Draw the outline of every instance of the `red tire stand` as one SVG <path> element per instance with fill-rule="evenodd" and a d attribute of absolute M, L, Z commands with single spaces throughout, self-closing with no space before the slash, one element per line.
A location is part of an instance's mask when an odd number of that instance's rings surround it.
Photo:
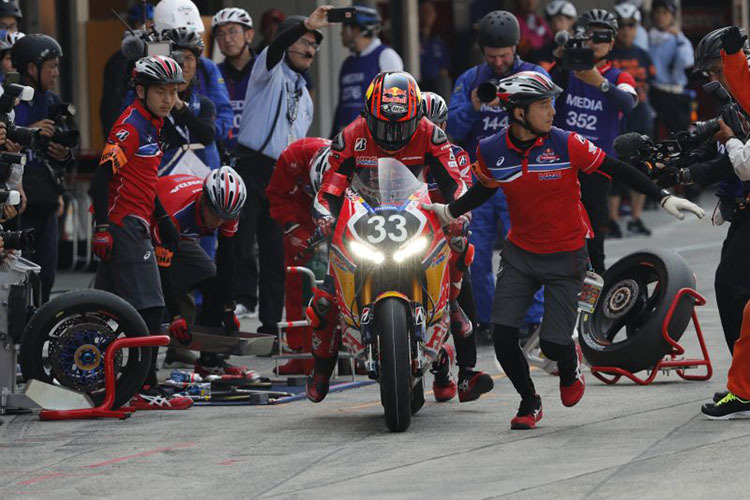
<path fill-rule="evenodd" d="M 695 306 L 702 306 L 706 304 L 706 299 L 695 290 L 688 288 L 683 288 L 677 292 L 671 304 L 662 326 L 662 334 L 665 340 L 671 347 L 671 351 L 651 369 L 649 376 L 644 379 L 637 376 L 632 372 L 618 367 L 604 366 L 591 366 L 591 373 L 597 378 L 607 384 L 616 384 L 623 376 L 640 385 L 647 385 L 652 383 L 659 371 L 675 370 L 678 376 L 685 380 L 702 381 L 710 379 L 713 373 L 712 366 L 695 309 L 692 312 L 692 320 L 702 353 L 703 358 L 680 358 L 685 352 L 684 348 L 670 337 L 668 333 L 668 327 L 671 322 L 674 311 L 680 299 L 685 295 L 690 295 L 695 298 Z M 696 367 L 706 366 L 706 375 L 687 375 L 684 370 Z"/>
<path fill-rule="evenodd" d="M 155 336 L 135 337 L 117 339 L 107 348 L 104 361 L 105 365 L 105 398 L 101 405 L 93 408 L 66 410 L 41 410 L 40 419 L 44 421 L 78 419 L 107 418 L 116 418 L 123 419 L 128 418 L 135 409 L 131 407 L 123 407 L 117 410 L 112 410 L 116 391 L 115 385 L 114 356 L 116 352 L 125 348 L 167 346 L 170 342 L 170 338 L 164 334 Z"/>

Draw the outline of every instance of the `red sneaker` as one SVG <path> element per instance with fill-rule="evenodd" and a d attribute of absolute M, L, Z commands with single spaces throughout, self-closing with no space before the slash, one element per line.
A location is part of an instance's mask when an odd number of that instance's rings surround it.
<path fill-rule="evenodd" d="M 540 421 L 543 417 L 542 406 L 540 395 L 535 394 L 533 399 L 528 401 L 522 400 L 516 416 L 511 421 L 511 429 L 518 430 L 527 430 L 536 428 L 536 423 Z"/>
<path fill-rule="evenodd" d="M 459 372 L 459 381 L 458 385 L 460 402 L 469 402 L 478 399 L 481 395 L 490 391 L 494 388 L 494 383 L 491 377 L 486 373 L 469 369 L 461 369 Z"/>
<path fill-rule="evenodd" d="M 193 404 L 193 400 L 187 396 L 178 394 L 170 395 L 163 391 L 158 389 L 148 389 L 137 394 L 129 401 L 129 406 L 138 411 L 147 410 L 186 410 Z"/>
<path fill-rule="evenodd" d="M 445 402 L 454 398 L 457 393 L 457 385 L 452 379 L 450 372 L 455 360 L 455 352 L 452 346 L 445 344 L 442 348 L 431 370 L 434 376 L 433 389 L 434 398 L 438 402 Z"/>
<path fill-rule="evenodd" d="M 564 406 L 571 407 L 577 404 L 582 399 L 585 389 L 585 379 L 581 369 L 582 357 L 582 353 L 578 344 L 576 344 L 577 362 L 575 375 L 576 377 L 574 382 L 570 385 L 564 385 L 560 382 L 560 390 L 561 400 Z"/>

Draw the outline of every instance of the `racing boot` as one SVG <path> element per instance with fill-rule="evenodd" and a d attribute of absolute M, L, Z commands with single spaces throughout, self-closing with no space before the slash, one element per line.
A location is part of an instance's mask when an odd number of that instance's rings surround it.
<path fill-rule="evenodd" d="M 257 371 L 252 370 L 245 366 L 237 366 L 229 364 L 225 360 L 214 354 L 202 353 L 200 357 L 196 362 L 194 369 L 195 373 L 205 378 L 211 375 L 218 376 L 229 379 L 246 379 L 251 382 L 260 381 L 260 375 Z"/>
<path fill-rule="evenodd" d="M 147 410 L 184 410 L 189 408 L 193 403 L 192 398 L 183 394 L 174 394 L 158 386 L 144 386 L 136 395 L 131 398 L 128 406 L 138 411 Z"/>
<path fill-rule="evenodd" d="M 434 376 L 433 389 L 434 398 L 438 402 L 445 402 L 455 398 L 457 391 L 457 384 L 452 380 L 451 373 L 451 369 L 454 363 L 455 357 L 455 353 L 453 347 L 447 344 L 442 347 L 440 352 L 431 369 Z"/>
<path fill-rule="evenodd" d="M 464 338 L 468 337 L 472 332 L 472 325 L 470 320 L 456 300 L 451 300 L 449 304 L 450 306 L 450 326 L 452 335 L 458 335 Z"/>
<path fill-rule="evenodd" d="M 326 359 L 316 357 L 313 366 L 313 370 L 307 379 L 305 390 L 307 398 L 312 402 L 317 403 L 322 401 L 326 396 L 329 390 L 330 379 L 338 360 L 337 357 Z"/>
<path fill-rule="evenodd" d="M 468 368 L 461 367 L 459 371 L 458 386 L 459 402 L 468 402 L 476 400 L 483 394 L 492 390 L 494 386 L 491 376 L 486 373 Z"/>
<path fill-rule="evenodd" d="M 518 430 L 527 430 L 536 428 L 536 424 L 541 420 L 543 416 L 541 398 L 537 393 L 531 399 L 522 399 L 516 416 L 511 421 L 511 429 Z"/>
<path fill-rule="evenodd" d="M 585 389 L 585 381 L 584 376 L 581 370 L 582 354 L 579 344 L 575 344 L 576 355 L 575 360 L 575 364 L 571 366 L 565 365 L 561 365 L 558 361 L 558 368 L 560 376 L 560 390 L 561 400 L 564 406 L 571 407 L 577 404 L 583 396 Z"/>

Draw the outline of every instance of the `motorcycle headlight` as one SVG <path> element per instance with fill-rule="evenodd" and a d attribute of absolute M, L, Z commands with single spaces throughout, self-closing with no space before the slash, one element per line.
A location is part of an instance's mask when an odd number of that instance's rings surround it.
<path fill-rule="evenodd" d="M 349 247 L 353 254 L 357 257 L 375 264 L 380 264 L 384 262 L 385 258 L 384 254 L 367 245 L 365 245 L 356 241 L 350 241 Z"/>
<path fill-rule="evenodd" d="M 428 239 L 425 237 L 419 237 L 410 240 L 406 243 L 393 254 L 393 259 L 396 263 L 400 263 L 413 256 L 425 250 L 428 245 Z"/>

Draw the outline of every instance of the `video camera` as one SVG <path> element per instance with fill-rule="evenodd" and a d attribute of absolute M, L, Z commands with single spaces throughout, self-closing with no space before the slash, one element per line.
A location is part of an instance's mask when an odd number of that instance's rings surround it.
<path fill-rule="evenodd" d="M 39 134 L 35 138 L 34 147 L 41 151 L 46 152 L 50 142 L 53 142 L 71 148 L 76 148 L 79 144 L 80 132 L 74 128 L 73 118 L 76 112 L 75 106 L 70 103 L 61 102 L 50 107 L 49 119 L 53 121 L 55 125 L 55 129 L 53 135 L 49 137 Z"/>
<path fill-rule="evenodd" d="M 578 29 L 572 37 L 567 31 L 560 31 L 555 35 L 554 40 L 558 46 L 563 48 L 561 59 L 561 64 L 563 69 L 572 71 L 587 70 L 594 68 L 594 55 L 593 50 L 584 43 L 590 40 L 594 43 L 610 43 L 613 39 L 613 33 L 608 30 L 598 30 L 589 35 L 585 31 Z"/>

